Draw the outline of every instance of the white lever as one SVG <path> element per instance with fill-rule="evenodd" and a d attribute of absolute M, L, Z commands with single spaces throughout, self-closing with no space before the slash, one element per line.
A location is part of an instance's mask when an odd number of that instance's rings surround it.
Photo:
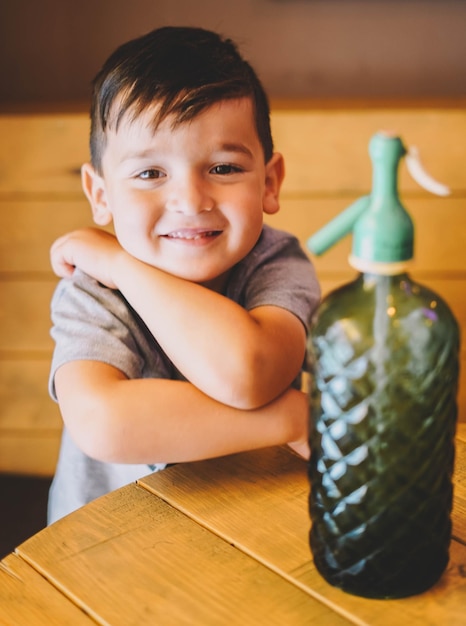
<path fill-rule="evenodd" d="M 436 195 L 443 196 L 448 196 L 451 192 L 449 187 L 431 177 L 424 168 L 421 162 L 418 149 L 413 146 L 408 149 L 405 159 L 408 170 L 415 181 L 426 190 Z"/>

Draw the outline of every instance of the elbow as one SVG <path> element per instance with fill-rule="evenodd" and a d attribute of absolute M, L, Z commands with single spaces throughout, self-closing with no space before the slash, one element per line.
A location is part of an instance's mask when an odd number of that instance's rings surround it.
<path fill-rule="evenodd" d="M 242 410 L 253 410 L 258 409 L 268 404 L 283 393 L 291 385 L 292 380 L 281 379 L 277 381 L 267 364 L 257 355 L 252 355 L 247 359 L 238 360 L 237 367 L 232 369 L 229 376 L 216 382 L 215 399 L 231 407 Z"/>
<path fill-rule="evenodd" d="M 278 393 L 259 388 L 259 385 L 248 384 L 239 382 L 237 385 L 232 385 L 229 390 L 230 396 L 225 404 L 228 404 L 234 408 L 242 410 L 256 410 L 271 402 Z"/>
<path fill-rule="evenodd" d="M 257 409 L 269 402 L 256 392 L 258 391 L 247 384 L 245 384 L 241 381 L 236 382 L 230 379 L 221 381 L 217 384 L 211 385 L 209 388 L 205 387 L 202 391 L 208 396 L 221 404 L 228 406 L 235 409 L 244 410 L 252 410 Z"/>
<path fill-rule="evenodd" d="M 125 462 L 124 454 L 127 454 L 128 432 L 132 420 L 124 419 L 126 390 L 126 377 L 120 371 L 99 362 L 71 361 L 58 369 L 55 375 L 55 387 L 58 401 L 63 420 L 69 435 L 82 452 L 91 458 L 103 462 Z"/>
<path fill-rule="evenodd" d="M 73 441 L 84 454 L 95 460 L 106 463 L 123 462 L 121 456 L 121 439 L 115 426 L 115 417 L 109 406 L 104 403 L 94 401 L 81 411 L 79 416 L 68 411 L 68 415 L 63 415 L 65 425 Z"/>
<path fill-rule="evenodd" d="M 115 451 L 111 435 L 101 424 L 94 423 L 92 427 L 87 428 L 82 426 L 78 428 L 67 427 L 69 433 L 74 442 L 81 451 L 87 456 L 97 461 L 108 463 L 117 462 Z"/>

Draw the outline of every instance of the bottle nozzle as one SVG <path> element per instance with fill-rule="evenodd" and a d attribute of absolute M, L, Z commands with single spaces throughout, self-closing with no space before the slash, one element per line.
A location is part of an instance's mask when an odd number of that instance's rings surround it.
<path fill-rule="evenodd" d="M 343 237 L 352 232 L 355 222 L 368 208 L 370 201 L 370 196 L 363 196 L 357 200 L 307 240 L 307 247 L 316 255 L 321 255 Z"/>
<path fill-rule="evenodd" d="M 400 160 L 405 157 L 409 172 L 417 183 L 427 190 L 435 194 L 443 196 L 450 194 L 449 188 L 434 179 L 427 173 L 422 165 L 416 148 L 406 149 L 400 138 L 393 132 L 384 130 L 373 136 L 369 144 L 369 151 L 373 166 L 373 182 L 371 194 L 360 198 L 311 237 L 306 244 L 314 254 L 320 255 L 346 235 L 353 231 L 352 259 L 357 259 L 359 265 L 377 264 L 377 268 L 384 266 L 383 272 L 387 273 L 386 265 L 390 264 L 398 267 L 412 258 L 413 253 L 414 226 L 410 216 L 400 201 L 397 188 L 397 171 Z"/>
<path fill-rule="evenodd" d="M 451 191 L 449 187 L 439 182 L 427 173 L 420 159 L 418 149 L 413 146 L 408 149 L 405 158 L 406 166 L 413 179 L 424 189 L 436 195 L 443 196 L 450 195 Z"/>

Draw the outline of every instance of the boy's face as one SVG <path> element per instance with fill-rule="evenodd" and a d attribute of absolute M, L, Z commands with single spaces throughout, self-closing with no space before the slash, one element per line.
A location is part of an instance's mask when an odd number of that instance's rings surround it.
<path fill-rule="evenodd" d="M 254 122 L 252 105 L 249 99 L 225 100 L 211 106 L 192 120 L 172 128 L 170 116 L 154 131 L 151 125 L 151 110 L 145 112 L 134 121 L 125 117 L 117 131 L 107 131 L 107 143 L 102 162 L 102 177 L 88 165 L 83 167 L 83 187 L 92 205 L 95 222 L 104 226 L 112 221 L 121 246 L 138 259 L 179 277 L 220 290 L 229 270 L 251 250 L 257 241 L 263 225 L 263 213 L 275 213 L 278 209 L 278 195 L 284 172 L 282 156 L 276 153 L 266 165 Z"/>

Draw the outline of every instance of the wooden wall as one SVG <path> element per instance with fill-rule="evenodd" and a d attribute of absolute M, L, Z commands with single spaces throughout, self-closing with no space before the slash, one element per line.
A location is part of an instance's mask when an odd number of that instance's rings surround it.
<path fill-rule="evenodd" d="M 72 113 L 0 114 L 0 470 L 47 475 L 53 474 L 62 424 L 57 407 L 48 397 L 47 382 L 52 343 L 50 336 L 49 303 L 56 281 L 49 267 L 48 249 L 53 240 L 68 229 L 91 224 L 89 209 L 80 189 L 79 167 L 87 158 L 88 119 L 85 112 Z M 276 147 L 286 156 L 287 170 L 280 213 L 266 219 L 271 224 L 297 233 L 303 243 L 322 225 L 370 188 L 371 168 L 367 152 L 367 144 L 371 135 L 381 128 L 391 128 L 400 133 L 407 145 L 417 145 L 431 174 L 452 188 L 452 196 L 442 199 L 427 195 L 402 171 L 401 184 L 402 196 L 417 224 L 416 262 L 411 274 L 447 299 L 461 324 L 466 327 L 466 107 L 441 105 L 376 107 L 306 104 L 299 106 L 275 103 L 272 117 Z M 315 262 L 325 292 L 355 275 L 346 261 L 350 243 L 349 237 Z M 460 418 L 466 422 L 466 369 L 463 365 L 460 394 Z M 464 347 L 461 361 L 466 364 Z"/>
<path fill-rule="evenodd" d="M 80 190 L 79 166 L 87 157 L 88 120 L 86 114 L 70 115 L 25 115 L 0 116 L 0 375 L 0 471 L 7 471 L 51 475 L 54 470 L 61 428 L 61 419 L 57 407 L 48 396 L 47 382 L 50 359 L 53 345 L 49 333 L 50 324 L 49 305 L 56 280 L 50 269 L 48 250 L 54 239 L 68 229 L 90 223 L 88 206 Z"/>

